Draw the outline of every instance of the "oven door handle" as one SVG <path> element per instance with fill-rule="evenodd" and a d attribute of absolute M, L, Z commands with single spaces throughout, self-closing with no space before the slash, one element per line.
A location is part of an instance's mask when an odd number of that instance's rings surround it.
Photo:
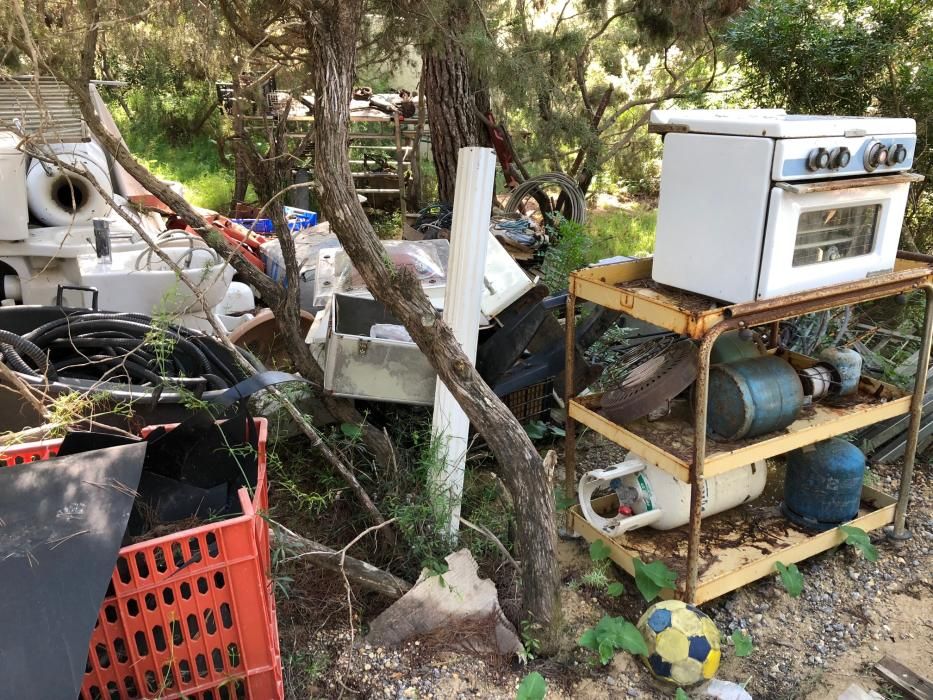
<path fill-rule="evenodd" d="M 776 187 L 794 194 L 804 194 L 818 192 L 823 192 L 864 187 L 870 187 L 919 182 L 924 180 L 924 176 L 917 173 L 906 172 L 887 175 L 869 176 L 859 178 L 803 183 L 776 182 Z"/>

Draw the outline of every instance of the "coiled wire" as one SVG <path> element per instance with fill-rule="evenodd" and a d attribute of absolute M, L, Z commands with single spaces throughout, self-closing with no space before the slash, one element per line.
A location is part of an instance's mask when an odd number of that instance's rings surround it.
<path fill-rule="evenodd" d="M 575 181 L 570 177 L 562 173 L 550 172 L 535 176 L 519 184 L 512 192 L 505 206 L 506 212 L 518 212 L 523 201 L 530 196 L 540 202 L 541 197 L 548 198 L 544 191 L 544 186 L 558 186 L 561 191 L 561 196 L 558 201 L 562 198 L 566 200 L 566 205 L 559 210 L 570 220 L 581 224 L 585 223 L 586 211 L 584 195 Z"/>

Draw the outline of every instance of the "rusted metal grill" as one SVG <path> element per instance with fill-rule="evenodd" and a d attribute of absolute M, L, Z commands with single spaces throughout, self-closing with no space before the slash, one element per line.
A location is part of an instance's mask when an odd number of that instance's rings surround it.
<path fill-rule="evenodd" d="M 45 141 L 74 142 L 88 140 L 88 132 L 75 97 L 69 87 L 52 78 L 42 77 L 38 78 L 24 77 L 0 81 L 0 128 L 18 127 L 17 131 L 22 131 L 29 135 L 41 133 Z"/>

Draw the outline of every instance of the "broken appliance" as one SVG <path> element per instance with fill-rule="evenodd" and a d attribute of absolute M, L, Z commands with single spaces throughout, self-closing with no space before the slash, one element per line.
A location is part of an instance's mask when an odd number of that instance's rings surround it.
<path fill-rule="evenodd" d="M 66 87 L 49 79 L 6 81 L 0 84 L 0 200 L 6 217 L 0 229 L 0 297 L 4 305 L 61 305 L 150 314 L 169 313 L 177 323 L 206 330 L 211 328 L 198 297 L 203 297 L 208 307 L 229 331 L 248 317 L 255 304 L 250 288 L 233 280 L 233 269 L 196 237 L 166 230 L 160 214 L 143 214 L 129 200 L 147 194 L 89 135 L 73 96 Z M 183 275 L 199 290 L 195 293 L 155 254 L 124 216 L 146 231 L 162 251 L 184 270 Z M 98 113 L 116 138 L 120 135 L 94 85 L 90 87 Z"/>
<path fill-rule="evenodd" d="M 861 279 L 893 269 L 910 183 L 923 178 L 910 172 L 916 143 L 914 119 L 788 115 L 782 110 L 656 110 L 650 116 L 651 130 L 664 134 L 660 198 L 652 276 L 656 282 L 732 303 L 751 302 Z"/>
<path fill-rule="evenodd" d="M 446 288 L 449 251 L 449 241 L 444 239 L 417 241 L 399 240 L 382 242 L 388 257 L 396 267 L 410 269 L 435 307 L 442 310 Z M 481 304 L 481 311 L 484 325 L 531 289 L 534 283 L 494 236 L 489 234 Z M 373 298 L 361 276 L 354 268 L 348 256 L 342 248 L 320 248 L 315 274 L 314 305 L 323 308 L 334 293 Z"/>
<path fill-rule="evenodd" d="M 660 530 L 668 530 L 687 524 L 690 516 L 691 490 L 690 484 L 681 480 L 631 453 L 625 461 L 607 468 L 589 471 L 581 477 L 578 488 L 578 498 L 582 513 L 588 522 L 600 531 L 614 538 L 634 529 L 648 526 Z M 767 464 L 761 460 L 702 481 L 702 517 L 713 515 L 758 498 L 764 490 L 767 478 Z M 598 512 L 593 503 L 594 494 L 607 491 L 615 492 L 618 502 L 613 513 Z"/>

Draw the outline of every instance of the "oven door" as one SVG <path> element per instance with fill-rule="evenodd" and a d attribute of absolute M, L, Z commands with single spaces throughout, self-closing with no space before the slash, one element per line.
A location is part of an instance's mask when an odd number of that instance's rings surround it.
<path fill-rule="evenodd" d="M 772 189 L 760 270 L 757 298 L 764 299 L 857 280 L 893 269 L 910 183 L 914 179 L 904 174 L 839 181 L 795 184 L 779 183 Z"/>

